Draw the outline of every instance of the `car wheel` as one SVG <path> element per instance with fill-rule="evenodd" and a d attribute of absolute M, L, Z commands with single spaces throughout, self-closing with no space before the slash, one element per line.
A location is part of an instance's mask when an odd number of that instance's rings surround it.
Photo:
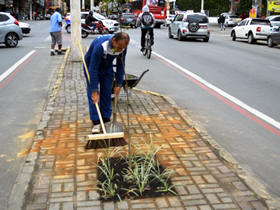
<path fill-rule="evenodd" d="M 171 32 L 171 28 L 169 26 L 168 32 L 168 36 L 170 39 L 174 37 L 172 35 Z"/>
<path fill-rule="evenodd" d="M 182 35 L 180 31 L 178 31 L 177 35 L 177 39 L 180 41 L 184 40 L 183 39 Z"/>
<path fill-rule="evenodd" d="M 250 44 L 254 43 L 254 38 L 252 33 L 250 33 L 248 37 L 248 43 Z"/>
<path fill-rule="evenodd" d="M 67 25 L 66 28 L 67 33 L 69 33 L 70 35 L 71 31 L 71 25 Z"/>
<path fill-rule="evenodd" d="M 5 45 L 8 47 L 13 48 L 17 46 L 18 44 L 18 38 L 16 34 L 14 33 L 11 33 L 7 34 L 7 35 L 5 39 Z"/>
<path fill-rule="evenodd" d="M 82 34 L 82 38 L 87 38 L 89 34 L 89 33 L 83 30 L 82 29 L 81 36 Z"/>
<path fill-rule="evenodd" d="M 236 39 L 236 35 L 234 30 L 231 35 L 232 37 L 232 41 L 235 41 Z"/>
<path fill-rule="evenodd" d="M 209 41 L 209 37 L 207 37 L 203 39 L 204 42 L 208 42 Z"/>
<path fill-rule="evenodd" d="M 268 37 L 267 42 L 268 47 L 273 47 L 274 46 L 273 41 L 271 37 Z"/>

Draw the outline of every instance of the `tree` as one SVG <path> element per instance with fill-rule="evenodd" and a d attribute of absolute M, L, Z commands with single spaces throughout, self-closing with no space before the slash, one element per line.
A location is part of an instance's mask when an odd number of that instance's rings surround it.
<path fill-rule="evenodd" d="M 204 3 L 204 9 L 209 11 L 209 15 L 214 16 L 216 16 L 223 12 L 228 12 L 230 7 L 230 3 L 229 0 L 205 0 Z M 201 9 L 201 0 L 177 0 L 176 2 L 180 10 L 193 10 L 197 12 L 199 12 Z"/>
<path fill-rule="evenodd" d="M 240 0 L 239 10 L 238 8 L 238 10 L 240 14 L 244 13 L 245 14 L 249 14 L 249 12 L 252 7 L 252 0 Z"/>

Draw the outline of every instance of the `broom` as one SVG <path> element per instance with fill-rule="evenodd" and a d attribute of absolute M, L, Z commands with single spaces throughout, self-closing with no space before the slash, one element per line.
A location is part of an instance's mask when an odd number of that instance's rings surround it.
<path fill-rule="evenodd" d="M 123 132 L 119 132 L 107 133 L 104 125 L 103 118 L 102 118 L 98 103 L 95 103 L 95 104 L 100 121 L 100 122 L 102 129 L 103 133 L 99 134 L 92 134 L 88 135 L 88 139 L 91 140 L 96 140 L 115 139 L 119 139 L 124 137 L 124 133 Z M 82 43 L 78 43 L 81 52 L 82 58 L 82 60 L 86 71 L 86 75 L 89 82 L 90 82 L 90 77 L 87 66 L 85 61 L 83 52 L 81 44 Z"/>

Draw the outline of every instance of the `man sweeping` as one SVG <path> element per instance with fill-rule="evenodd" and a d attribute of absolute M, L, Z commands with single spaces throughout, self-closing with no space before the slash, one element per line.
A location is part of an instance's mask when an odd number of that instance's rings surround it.
<path fill-rule="evenodd" d="M 89 72 L 90 78 L 89 82 L 84 68 L 87 84 L 87 93 L 88 97 L 90 118 L 93 123 L 92 133 L 100 133 L 100 120 L 96 108 L 95 103 L 99 103 L 100 110 L 104 123 L 109 122 L 112 113 L 111 94 L 114 77 L 116 77 L 117 84 L 114 90 L 115 97 L 118 97 L 123 83 L 124 75 L 124 71 L 125 59 L 127 51 L 127 47 L 129 43 L 130 39 L 128 34 L 124 32 L 120 32 L 113 35 L 107 35 L 101 36 L 95 39 L 92 43 L 88 51 L 85 56 L 85 61 Z M 117 58 L 116 67 L 116 73 L 114 73 L 113 68 L 113 61 Z"/>

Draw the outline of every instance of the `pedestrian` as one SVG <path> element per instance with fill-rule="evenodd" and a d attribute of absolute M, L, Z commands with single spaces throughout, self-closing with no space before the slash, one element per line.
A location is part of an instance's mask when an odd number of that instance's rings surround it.
<path fill-rule="evenodd" d="M 222 14 L 221 14 L 218 19 L 218 23 L 220 24 L 221 31 L 224 30 L 225 30 L 225 16 Z"/>
<path fill-rule="evenodd" d="M 62 31 L 61 33 L 62 27 L 62 17 L 60 13 L 60 9 L 58 8 L 57 7 L 55 11 L 51 10 L 50 24 L 50 28 L 49 30 L 51 37 L 52 41 L 51 46 L 51 51 L 50 55 L 53 56 L 55 55 L 55 46 L 57 43 L 58 47 L 58 53 L 56 54 L 61 55 L 62 53 Z"/>
<path fill-rule="evenodd" d="M 98 102 L 104 123 L 109 122 L 112 112 L 111 96 L 112 90 L 112 84 L 115 77 L 116 79 L 116 85 L 114 88 L 114 93 L 115 97 L 118 97 L 123 83 L 124 71 L 125 59 L 127 51 L 127 47 L 130 39 L 128 34 L 124 32 L 120 32 L 113 35 L 106 35 L 100 36 L 94 40 L 91 44 L 89 49 L 85 56 L 86 65 L 87 65 L 90 77 L 90 81 L 89 82 L 86 73 L 85 73 L 87 84 L 87 93 L 88 97 L 90 118 L 93 124 L 92 133 L 100 133 L 100 121 L 95 105 Z M 116 71 L 114 74 L 113 67 L 113 62 L 116 58 Z"/>

